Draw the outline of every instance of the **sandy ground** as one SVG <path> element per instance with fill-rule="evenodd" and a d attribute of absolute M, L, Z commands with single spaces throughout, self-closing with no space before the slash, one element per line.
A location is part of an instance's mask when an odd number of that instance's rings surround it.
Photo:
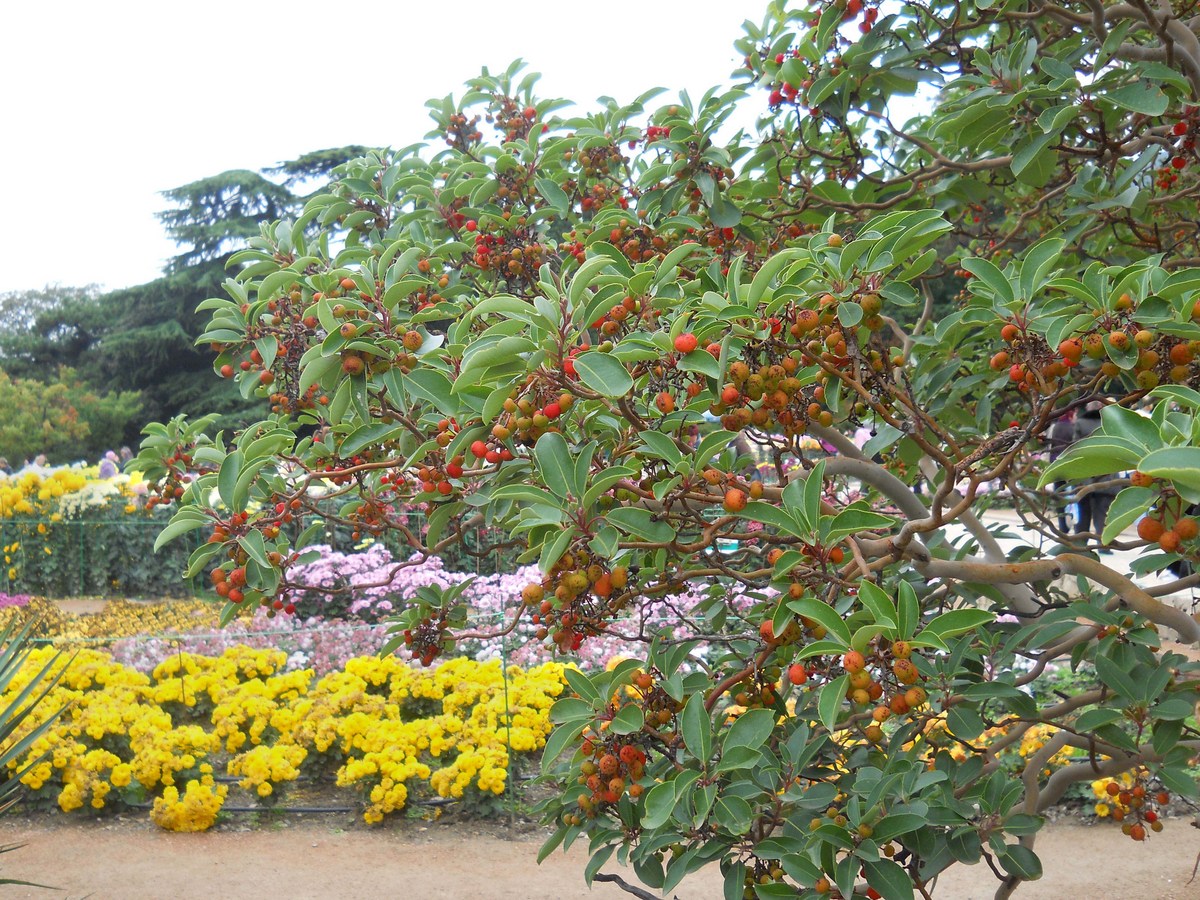
<path fill-rule="evenodd" d="M 4 898 L 91 898 L 95 900 L 285 898 L 289 900 L 390 897 L 435 897 L 441 900 L 551 900 L 588 897 L 600 900 L 631 897 L 614 885 L 597 883 L 590 893 L 582 881 L 583 848 L 553 855 L 540 866 L 535 863 L 541 834 L 459 824 L 402 824 L 373 831 L 351 825 L 343 817 L 272 823 L 247 831 L 234 824 L 206 834 L 170 834 L 138 821 L 88 821 L 66 824 L 14 819 L 0 823 L 0 842 L 26 842 L 26 846 L 0 858 L 0 876 L 38 881 L 60 887 L 59 892 L 12 886 L 3 890 Z M 1187 884 L 1200 847 L 1200 832 L 1178 819 L 1144 845 L 1136 845 L 1112 826 L 1051 825 L 1037 840 L 1047 875 L 1016 892 L 1024 900 L 1073 900 L 1077 898 L 1136 898 L 1140 900 L 1195 900 L 1200 897 L 1200 880 Z M 990 899 L 995 882 L 990 872 L 982 865 L 957 868 L 943 876 L 933 896 L 949 900 Z M 674 894 L 681 900 L 720 900 L 722 879 L 715 870 L 693 876 Z"/>

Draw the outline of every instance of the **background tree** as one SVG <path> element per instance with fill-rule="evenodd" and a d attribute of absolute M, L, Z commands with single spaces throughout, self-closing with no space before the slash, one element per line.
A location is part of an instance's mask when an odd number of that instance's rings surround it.
<path fill-rule="evenodd" d="M 196 307 L 220 288 L 232 252 L 281 216 L 298 212 L 308 191 L 328 182 L 332 168 L 365 152 L 353 145 L 311 152 L 258 173 L 244 170 L 226 172 L 163 192 L 165 197 L 180 206 L 160 214 L 169 235 L 181 245 L 181 253 L 169 263 L 167 275 L 146 284 L 102 293 L 95 287 L 48 287 L 42 290 L 9 293 L 0 298 L 0 367 L 14 377 L 53 382 L 60 366 L 70 367 L 80 383 L 103 398 L 114 392 L 110 406 L 131 414 L 114 436 L 112 425 L 93 422 L 87 452 L 136 441 L 144 423 L 181 414 L 219 413 L 220 428 L 242 426 L 253 418 L 255 403 L 240 395 L 232 385 L 201 377 L 211 371 L 213 352 L 195 343 L 207 318 Z"/>
<path fill-rule="evenodd" d="M 97 301 L 100 293 L 96 286 L 75 287 L 49 286 L 40 290 L 10 292 L 0 295 L 0 364 L 10 375 L 36 379 L 56 372 L 59 365 L 76 365 L 82 354 L 95 344 L 107 327 L 103 312 Z"/>
<path fill-rule="evenodd" d="M 619 851 L 646 885 L 669 892 L 689 870 L 719 863 L 729 897 L 924 896 L 947 865 L 985 860 L 1002 898 L 1042 871 L 1032 847 L 1044 813 L 1074 783 L 1127 772 L 1131 788 L 1116 794 L 1133 840 L 1159 829 L 1163 798 L 1195 796 L 1197 666 L 1163 644 L 1161 630 L 1196 643 L 1200 619 L 1163 598 L 1197 580 L 1163 575 L 1172 563 L 1197 557 L 1197 524 L 1187 508 L 1200 501 L 1200 308 L 1195 151 L 1200 58 L 1194 26 L 1164 5 L 916 2 L 895 15 L 849 0 L 793 10 L 776 3 L 742 37 L 738 88 L 652 104 L 657 92 L 560 119 L 517 67 L 471 80 L 465 96 L 430 103 L 443 151 L 377 151 L 343 165 L 336 182 L 232 258 L 240 274 L 205 304 L 219 372 L 269 400 L 273 413 L 223 446 L 181 418 L 148 431 L 139 462 L 181 506 L 164 536 L 209 531 L 190 568 L 219 560 L 213 588 L 231 613 L 245 602 L 288 612 L 305 539 L 289 527 L 342 502 L 332 519 L 365 535 L 390 534 L 424 560 L 484 525 L 502 531 L 544 575 L 514 599 L 509 630 L 524 622 L 565 655 L 609 630 L 643 638 L 646 654 L 605 673 L 570 673 L 544 763 L 557 792 L 542 808 L 557 829 L 546 850 L 588 836 L 596 874 Z M 475 629 L 453 591 L 437 602 L 415 597 L 396 623 L 396 643 L 427 665 Z M 1099 480 L 1121 488 L 1102 534 L 1059 532 L 1051 481 L 1081 495 Z M 1099 402 L 1102 425 L 1050 466 L 1038 437 L 1058 415 Z M 999 482 L 1036 540 L 1007 553 L 978 515 L 992 503 Z M 1026 693 L 1062 665 L 1091 673 L 1092 688 L 1066 699 Z M 1136 574 L 1159 573 L 1166 583 L 1148 590 L 1098 555 L 1107 546 L 1140 551 Z M 759 108 L 759 132 L 715 140 L 735 109 Z M 678 613 L 678 632 L 644 634 L 642 612 L 662 603 Z M 1001 758 L 1035 728 L 1047 738 L 1016 773 Z M 901 122 L 896 99 L 936 92 L 930 111 Z M 938 313 L 938 289 L 965 282 L 948 314 Z M 759 450 L 762 478 L 747 478 L 747 442 Z M 837 451 L 818 460 L 805 447 L 812 435 Z M 861 451 L 846 435 L 865 424 L 874 434 Z M 1063 751 L 1079 756 L 1047 775 L 1049 759 Z"/>
<path fill-rule="evenodd" d="M 137 393 L 111 393 L 99 396 L 79 381 L 73 370 L 62 366 L 51 381 L 45 382 L 34 379 L 12 378 L 0 370 L 0 402 L 6 411 L 0 426 L 0 457 L 6 458 L 15 470 L 24 462 L 44 453 L 51 463 L 71 462 L 81 459 L 94 460 L 105 451 L 120 446 L 126 423 L 139 411 Z"/>

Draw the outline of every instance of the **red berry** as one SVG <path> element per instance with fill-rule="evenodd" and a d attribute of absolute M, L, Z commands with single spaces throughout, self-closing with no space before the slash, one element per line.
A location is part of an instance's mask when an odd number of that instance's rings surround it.
<path fill-rule="evenodd" d="M 1172 130 L 1174 135 L 1181 136 L 1187 133 L 1188 129 L 1187 123 L 1183 121 L 1179 121 L 1174 125 Z"/>
<path fill-rule="evenodd" d="M 468 220 L 465 224 L 465 229 L 470 232 L 475 232 L 478 226 L 476 220 Z"/>
<path fill-rule="evenodd" d="M 557 402 L 551 402 L 546 405 L 541 412 L 550 420 L 554 420 L 560 417 L 562 413 L 561 405 Z"/>
<path fill-rule="evenodd" d="M 1178 156 L 1171 159 L 1171 166 L 1177 170 L 1181 170 L 1186 167 L 1187 162 L 1186 157 Z"/>
<path fill-rule="evenodd" d="M 778 53 L 775 58 L 775 63 L 778 65 L 782 65 L 785 59 L 785 55 L 782 53 Z"/>
<path fill-rule="evenodd" d="M 698 340 L 695 335 L 689 332 L 682 334 L 675 338 L 674 343 L 674 347 L 677 352 L 685 354 L 692 352 L 698 347 Z"/>
<path fill-rule="evenodd" d="M 481 440 L 477 440 L 471 444 L 470 450 L 473 455 L 478 458 L 484 458 L 488 452 L 488 448 L 485 442 Z"/>

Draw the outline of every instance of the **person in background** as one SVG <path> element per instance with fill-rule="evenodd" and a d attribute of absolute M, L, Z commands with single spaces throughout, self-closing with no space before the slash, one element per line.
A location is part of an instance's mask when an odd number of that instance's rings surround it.
<path fill-rule="evenodd" d="M 1075 438 L 1075 417 L 1073 409 L 1059 417 L 1052 425 L 1047 436 L 1047 443 L 1049 454 L 1049 460 L 1053 462 L 1068 448 Z M 1059 531 L 1065 534 L 1070 531 L 1066 513 L 1068 504 L 1064 500 L 1060 492 L 1067 486 L 1062 483 L 1056 483 L 1051 487 L 1055 492 L 1055 505 L 1057 513 L 1057 522 Z"/>
<path fill-rule="evenodd" d="M 11 475 L 12 471 L 11 467 L 6 457 L 0 457 L 0 475 Z"/>
<path fill-rule="evenodd" d="M 1109 508 L 1120 487 L 1108 484 L 1114 481 L 1113 476 L 1101 476 L 1090 479 L 1087 486 L 1091 489 L 1081 496 L 1078 501 L 1079 517 L 1075 530 L 1076 534 L 1093 532 L 1099 536 L 1103 533 Z M 1091 401 L 1077 418 L 1074 429 L 1074 436 L 1077 441 L 1089 436 L 1100 426 L 1102 403 L 1098 401 Z"/>
<path fill-rule="evenodd" d="M 101 479 L 109 479 L 115 477 L 118 473 L 118 456 L 112 451 L 108 451 L 100 461 L 98 474 Z"/>

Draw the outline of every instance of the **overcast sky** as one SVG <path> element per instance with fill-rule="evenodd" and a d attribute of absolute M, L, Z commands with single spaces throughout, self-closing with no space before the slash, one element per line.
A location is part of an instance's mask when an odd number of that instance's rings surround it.
<path fill-rule="evenodd" d="M 745 17 L 760 19 L 767 3 L 756 0 L 611 0 L 598 4 L 535 0 L 484 3 L 473 0 L 365 4 L 207 0 L 203 3 L 63 2 L 9 0 L 0 11 L 4 48 L 0 53 L 0 170 L 5 174 L 0 221 L 0 291 L 95 283 L 114 289 L 154 279 L 174 250 L 154 215 L 166 205 L 158 192 L 232 168 L 260 169 L 308 151 L 349 144 L 402 146 L 421 139 L 431 126 L 423 102 L 455 91 L 484 64 L 497 72 L 518 56 L 543 75 L 538 93 L 587 103 L 602 94 L 628 101 L 649 87 L 686 88 L 695 96 L 726 79 L 740 62 L 732 47 Z"/>

